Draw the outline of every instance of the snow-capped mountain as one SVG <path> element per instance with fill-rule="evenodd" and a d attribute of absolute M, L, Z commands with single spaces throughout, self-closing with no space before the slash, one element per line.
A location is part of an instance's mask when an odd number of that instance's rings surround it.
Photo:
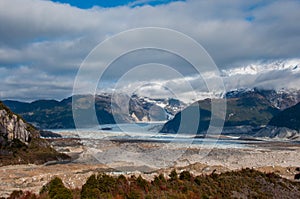
<path fill-rule="evenodd" d="M 295 73 L 299 73 L 300 71 L 300 59 L 292 59 L 288 60 L 280 60 L 269 62 L 258 62 L 254 64 L 250 64 L 245 66 L 238 67 L 224 70 L 221 71 L 222 76 L 226 76 L 228 77 L 238 75 L 244 75 L 246 74 L 253 75 L 275 71 L 282 71 L 287 70 Z"/>
<path fill-rule="evenodd" d="M 225 96 L 224 97 L 228 99 L 233 98 L 239 98 L 247 94 L 252 93 L 256 93 L 265 98 L 275 107 L 281 110 L 283 110 L 292 106 L 300 102 L 300 90 L 287 90 L 289 89 L 276 91 L 277 90 L 268 90 L 256 88 L 251 89 L 247 88 L 249 89 L 237 89 L 227 92 Z"/>
<path fill-rule="evenodd" d="M 99 124 L 109 124 L 120 123 L 141 122 L 164 121 L 173 118 L 175 114 L 183 109 L 187 105 L 178 100 L 169 98 L 163 99 L 152 99 L 148 97 L 142 97 L 135 95 L 130 96 L 123 94 L 114 94 L 105 93 L 94 96 L 90 95 L 83 95 L 73 96 L 73 98 L 76 102 L 76 106 L 73 110 L 72 103 L 72 97 L 69 97 L 61 101 L 51 100 L 38 100 L 31 103 L 7 100 L 3 102 L 14 111 L 23 117 L 29 122 L 36 125 L 37 127 L 47 129 L 70 128 L 74 128 L 75 124 L 73 120 L 73 116 L 72 111 L 77 110 L 88 110 L 91 106 L 94 106 Z M 88 119 L 86 125 L 90 125 L 95 124 L 94 118 Z M 93 99 L 95 104 L 90 104 Z M 86 119 L 85 115 L 82 116 L 85 117 L 80 119 Z"/>
<path fill-rule="evenodd" d="M 289 92 L 295 90 L 300 90 L 300 59 L 291 59 L 289 60 L 280 60 L 269 62 L 258 62 L 254 64 L 221 70 L 222 79 L 225 87 L 227 91 L 244 88 L 259 88 L 265 90 L 274 90 L 278 92 L 283 90 Z"/>
<path fill-rule="evenodd" d="M 184 109 L 187 105 L 179 100 L 178 99 L 168 98 L 162 99 L 164 98 L 153 99 L 155 98 L 144 97 L 136 95 L 132 95 L 134 96 L 131 96 L 130 107 L 130 111 L 131 115 L 135 121 L 140 121 L 147 120 L 145 121 L 169 120 L 173 118 L 176 113 Z M 145 110 L 143 111 L 139 110 L 141 109 Z M 143 114 L 141 116 L 141 113 L 145 113 Z"/>

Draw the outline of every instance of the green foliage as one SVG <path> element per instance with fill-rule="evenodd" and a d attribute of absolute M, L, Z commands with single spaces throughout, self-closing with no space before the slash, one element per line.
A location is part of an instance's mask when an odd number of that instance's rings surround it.
<path fill-rule="evenodd" d="M 99 198 L 101 193 L 99 189 L 98 188 L 98 182 L 96 178 L 96 175 L 94 174 L 87 179 L 86 183 L 82 186 L 81 197 L 82 199 L 95 198 Z"/>
<path fill-rule="evenodd" d="M 50 181 L 47 185 L 43 186 L 42 190 L 40 191 L 40 195 L 41 194 L 45 193 L 49 195 L 50 199 L 71 199 L 73 198 L 72 193 L 69 189 L 65 187 L 61 179 L 57 177 L 56 177 Z"/>
<path fill-rule="evenodd" d="M 13 139 L 10 143 L 9 147 L 15 152 L 16 152 L 21 149 L 24 149 L 24 151 L 27 147 L 27 145 L 22 142 L 18 139 Z"/>
<path fill-rule="evenodd" d="M 182 180 L 190 181 L 192 177 L 192 176 L 189 171 L 182 171 L 180 174 L 180 175 L 179 179 Z"/>
<path fill-rule="evenodd" d="M 24 192 L 20 190 L 18 191 L 13 191 L 11 195 L 7 198 L 10 199 L 37 199 L 37 196 L 35 194 L 28 191 Z"/>
<path fill-rule="evenodd" d="M 112 191 L 116 188 L 117 184 L 117 179 L 113 177 L 106 174 L 101 174 L 97 175 L 93 174 L 95 175 L 90 176 L 85 184 L 83 185 L 81 193 L 81 198 L 87 198 L 85 199 L 92 198 L 98 198 L 104 195 L 108 195 L 104 193 L 112 193 Z M 122 181 L 122 179 L 119 180 Z"/>
<path fill-rule="evenodd" d="M 102 174 L 98 175 L 97 179 L 98 183 L 98 187 L 101 192 L 111 192 L 114 188 L 116 183 L 116 179 L 113 177 L 106 174 Z"/>
<path fill-rule="evenodd" d="M 138 191 L 134 190 L 132 190 L 127 194 L 126 199 L 140 199 L 141 197 L 141 196 Z"/>
<path fill-rule="evenodd" d="M 142 190 L 147 192 L 149 187 L 149 183 L 144 179 L 141 177 L 141 176 L 140 174 L 136 181 L 137 184 Z"/>
<path fill-rule="evenodd" d="M 194 181 L 197 185 L 201 185 L 202 178 L 200 177 L 202 176 L 197 176 L 194 180 Z"/>
<path fill-rule="evenodd" d="M 197 199 L 220 198 L 238 198 L 242 196 L 244 198 L 300 198 L 300 183 L 294 182 L 284 179 L 273 173 L 263 173 L 250 169 L 244 169 L 240 171 L 233 171 L 220 174 L 193 176 L 190 172 L 186 171 L 181 172 L 179 179 L 175 169 L 170 173 L 168 181 L 165 179 L 163 174 L 154 177 L 154 179 L 151 183 L 147 181 L 140 176 L 127 178 L 123 175 L 114 177 L 104 174 L 93 175 L 88 178 L 81 190 L 70 190 L 65 187 L 60 178 L 55 178 L 42 188 L 39 197 L 33 194 L 20 192 L 16 191 L 11 195 L 11 199 L 15 198 L 48 199 L 57 198 L 66 199 L 70 198 L 97 199 L 101 198 L 122 199 L 137 199 L 139 198 L 154 199 L 160 198 L 165 199 Z"/>
<path fill-rule="evenodd" d="M 12 192 L 8 198 L 9 199 L 15 199 L 19 198 L 23 195 L 23 191 L 21 190 L 16 190 Z"/>
<path fill-rule="evenodd" d="M 160 176 L 155 176 L 153 182 L 154 185 L 159 186 L 164 185 L 166 183 L 166 179 L 164 178 L 163 174 L 158 175 Z"/>
<path fill-rule="evenodd" d="M 29 164 L 27 163 L 41 164 L 46 162 L 60 159 L 64 159 L 65 160 L 70 158 L 69 156 L 61 153 L 59 153 L 53 149 L 47 141 L 40 138 L 33 138 L 28 145 L 25 144 L 18 139 L 14 139 L 5 145 L 0 146 L 1 151 L 7 151 L 8 154 L 13 154 L 11 155 L 0 155 L 0 159 L 1 159 L 0 165 L 17 164 Z"/>
<path fill-rule="evenodd" d="M 173 169 L 169 175 L 170 179 L 168 180 L 173 181 L 177 181 L 178 179 L 178 175 L 175 169 Z"/>

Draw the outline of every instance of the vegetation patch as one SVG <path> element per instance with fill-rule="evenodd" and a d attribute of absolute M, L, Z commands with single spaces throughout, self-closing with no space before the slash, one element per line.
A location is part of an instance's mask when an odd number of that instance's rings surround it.
<path fill-rule="evenodd" d="M 203 175 L 195 176 L 188 171 L 183 171 L 178 174 L 174 169 L 167 177 L 162 174 L 155 176 L 152 181 L 148 181 L 139 176 L 133 176 L 126 178 L 123 174 L 116 177 L 110 176 L 103 173 L 95 174 L 89 177 L 81 189 L 68 189 L 58 177 L 53 178 L 49 183 L 42 187 L 39 195 L 28 192 L 18 191 L 14 191 L 9 198 L 12 199 L 22 198 L 51 199 L 57 198 L 74 199 L 80 198 L 85 199 L 113 198 L 116 199 L 134 199 L 143 198 L 147 199 L 168 198 L 180 199 L 185 198 L 199 199 L 214 198 L 286 198 L 300 198 L 300 183 L 284 179 L 273 173 L 264 173 L 250 169 L 244 169 L 239 171 L 233 171 L 220 174 Z"/>

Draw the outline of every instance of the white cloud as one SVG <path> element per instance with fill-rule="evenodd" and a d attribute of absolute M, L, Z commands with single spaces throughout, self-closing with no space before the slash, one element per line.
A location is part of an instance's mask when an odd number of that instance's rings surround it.
<path fill-rule="evenodd" d="M 112 35 L 131 28 L 150 26 L 155 26 L 175 29 L 189 35 L 204 46 L 221 69 L 239 66 L 259 60 L 299 58 L 300 46 L 300 26 L 298 22 L 300 18 L 300 1 L 254 1 L 248 2 L 235 0 L 207 1 L 189 0 L 185 2 L 178 1 L 166 5 L 130 7 L 126 6 L 111 8 L 104 8 L 96 7 L 86 10 L 79 9 L 68 5 L 39 0 L 0 0 L 0 68 L 2 72 L 0 82 L 1 98 L 24 98 L 28 99 L 47 98 L 60 98 L 68 96 L 72 90 L 72 82 L 81 63 L 88 53 L 100 42 Z M 226 82 L 227 87 L 254 85 L 255 81 L 265 82 L 264 84 L 256 84 L 270 87 L 279 84 L 280 79 L 283 86 L 292 86 L 286 78 L 280 78 L 272 81 L 272 76 L 266 74 L 259 77 L 254 77 L 248 74 L 247 79 L 242 79 L 237 76 L 232 77 L 230 81 Z M 167 62 L 177 69 L 186 67 L 171 61 Z M 111 71 L 112 77 L 119 71 L 120 64 Z M 146 59 L 139 55 L 138 57 L 128 57 L 128 61 L 135 59 Z M 266 75 L 271 78 L 266 82 Z M 114 50 L 109 48 L 107 53 Z M 31 82 L 26 81 L 29 76 Z M 166 55 L 160 59 L 166 59 Z M 277 77 L 275 72 L 271 74 Z M 134 3 L 142 3 L 138 1 Z M 254 20 L 246 20 L 250 18 Z"/>

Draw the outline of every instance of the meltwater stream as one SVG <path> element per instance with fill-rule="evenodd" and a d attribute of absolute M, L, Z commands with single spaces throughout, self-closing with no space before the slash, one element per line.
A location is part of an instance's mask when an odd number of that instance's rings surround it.
<path fill-rule="evenodd" d="M 230 151 L 247 149 L 253 147 L 248 143 L 253 143 L 257 141 L 240 140 L 236 137 L 223 136 L 217 137 L 204 137 L 200 135 L 182 134 L 163 134 L 159 132 L 164 123 L 135 123 L 133 124 L 116 124 L 102 125 L 94 128 L 84 129 L 63 129 L 53 130 L 53 132 L 61 134 L 65 138 L 72 138 L 81 139 L 81 144 L 83 151 L 79 154 L 79 158 L 74 161 L 84 163 L 101 163 L 118 170 L 126 171 L 129 169 L 134 169 L 146 171 L 154 169 L 167 168 L 177 165 L 188 165 L 197 162 L 206 162 L 206 159 L 210 160 L 216 158 L 226 159 L 229 154 L 223 154 L 227 149 Z M 215 149 L 224 155 L 216 155 L 212 153 Z"/>
<path fill-rule="evenodd" d="M 151 123 L 138 123 L 116 124 L 108 124 L 99 126 L 94 128 L 78 129 L 60 129 L 50 130 L 53 132 L 61 134 L 65 138 L 78 138 L 86 140 L 106 140 L 128 142 L 150 142 L 169 143 L 183 145 L 189 145 L 205 147 L 205 146 L 209 147 L 222 148 L 247 148 L 247 145 L 244 144 L 250 141 L 240 140 L 239 141 L 238 137 L 215 138 L 209 137 L 203 137 L 198 135 L 184 134 L 163 134 L 158 132 L 162 127 L 164 123 L 153 122 Z"/>

